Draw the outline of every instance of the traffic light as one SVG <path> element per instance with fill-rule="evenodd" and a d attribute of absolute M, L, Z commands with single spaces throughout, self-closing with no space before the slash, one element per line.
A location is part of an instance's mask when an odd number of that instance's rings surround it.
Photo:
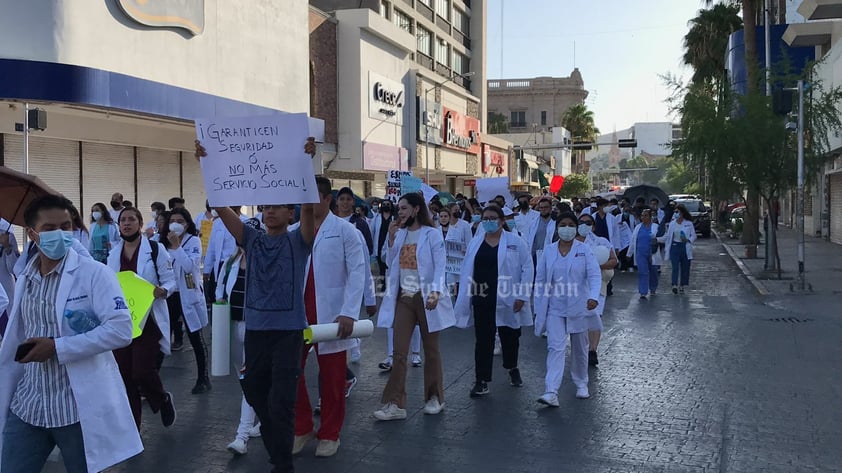
<path fill-rule="evenodd" d="M 786 115 L 792 112 L 794 91 L 793 90 L 775 89 L 772 95 L 772 110 L 777 115 Z"/>
<path fill-rule="evenodd" d="M 637 143 L 636 139 L 619 139 L 618 142 L 618 147 L 621 148 L 635 148 L 637 147 Z"/>

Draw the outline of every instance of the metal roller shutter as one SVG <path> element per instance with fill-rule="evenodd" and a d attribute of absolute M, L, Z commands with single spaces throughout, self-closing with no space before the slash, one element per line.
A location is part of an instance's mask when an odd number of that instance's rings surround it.
<path fill-rule="evenodd" d="M 179 155 L 177 151 L 142 148 L 137 148 L 137 181 L 138 185 L 137 196 L 137 206 L 142 210 L 147 210 L 152 202 L 158 201 L 167 205 L 169 199 L 180 195 L 180 176 Z"/>
<path fill-rule="evenodd" d="M 78 142 L 74 141 L 55 139 L 38 136 L 29 136 L 29 173 L 38 177 L 53 189 L 61 193 L 79 206 L 80 200 Z M 6 134 L 4 138 L 4 160 L 6 166 L 16 170 L 23 171 L 23 135 L 12 135 Z"/>
<path fill-rule="evenodd" d="M 17 135 L 3 134 L 3 140 L 4 146 L 3 148 L 4 154 L 3 158 L 5 166 L 17 171 L 23 171 L 23 141 L 21 135 Z M 14 226 L 13 231 L 20 248 L 23 244 L 23 231 L 22 227 Z"/>
<path fill-rule="evenodd" d="M 100 202 L 110 209 L 110 203 L 111 195 L 116 192 L 122 193 L 125 199 L 133 200 L 135 196 L 134 153 L 133 147 L 109 144 L 82 142 L 82 181 L 83 187 L 82 204 L 85 210 L 90 210 L 94 203 Z"/>
<path fill-rule="evenodd" d="M 830 240 L 835 243 L 842 244 L 842 172 L 833 174 L 829 177 L 830 197 Z"/>
<path fill-rule="evenodd" d="M 199 164 L 191 152 L 182 152 L 182 179 L 183 197 L 186 202 L 186 207 L 194 218 L 199 214 L 205 211 L 205 206 L 206 194 Z"/>

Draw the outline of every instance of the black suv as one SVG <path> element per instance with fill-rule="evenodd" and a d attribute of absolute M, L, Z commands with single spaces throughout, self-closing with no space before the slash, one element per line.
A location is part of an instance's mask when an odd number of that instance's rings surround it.
<path fill-rule="evenodd" d="M 675 201 L 676 203 L 684 206 L 690 213 L 692 217 L 695 231 L 707 239 L 711 236 L 711 210 L 705 206 L 702 200 L 698 199 L 680 199 Z"/>

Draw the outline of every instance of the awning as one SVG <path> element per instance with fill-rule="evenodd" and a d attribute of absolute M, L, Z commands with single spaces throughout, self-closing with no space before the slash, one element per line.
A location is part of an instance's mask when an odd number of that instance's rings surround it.
<path fill-rule="evenodd" d="M 525 164 L 531 169 L 538 169 L 539 167 L 537 162 L 529 160 L 524 159 L 520 160 Z"/>

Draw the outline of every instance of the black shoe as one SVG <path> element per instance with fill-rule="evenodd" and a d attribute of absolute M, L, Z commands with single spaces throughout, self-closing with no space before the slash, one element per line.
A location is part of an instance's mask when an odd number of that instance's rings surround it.
<path fill-rule="evenodd" d="M 677 286 L 673 286 L 672 289 L 672 293 L 677 295 L 678 293 L 678 288 Z"/>
<path fill-rule="evenodd" d="M 516 387 L 523 387 L 523 382 L 518 368 L 514 368 L 509 370 L 510 382 L 511 386 Z"/>
<path fill-rule="evenodd" d="M 192 395 L 205 393 L 211 390 L 212 386 L 207 378 L 198 380 L 194 386 L 191 391 Z"/>
<path fill-rule="evenodd" d="M 470 392 L 470 397 L 478 397 L 486 395 L 489 393 L 489 389 L 487 383 L 483 381 L 477 381 L 474 386 Z"/>
<path fill-rule="evenodd" d="M 596 351 L 589 351 L 588 354 L 588 364 L 591 366 L 597 366 L 599 363 L 598 359 L 598 355 Z"/>
<path fill-rule="evenodd" d="M 319 416 L 321 412 L 321 399 L 319 398 L 315 407 L 313 411 L 314 416 Z"/>
<path fill-rule="evenodd" d="M 175 423 L 177 415 L 176 410 L 173 403 L 171 393 L 167 392 L 165 400 L 160 410 L 161 417 L 162 423 L 164 427 L 171 427 Z"/>

